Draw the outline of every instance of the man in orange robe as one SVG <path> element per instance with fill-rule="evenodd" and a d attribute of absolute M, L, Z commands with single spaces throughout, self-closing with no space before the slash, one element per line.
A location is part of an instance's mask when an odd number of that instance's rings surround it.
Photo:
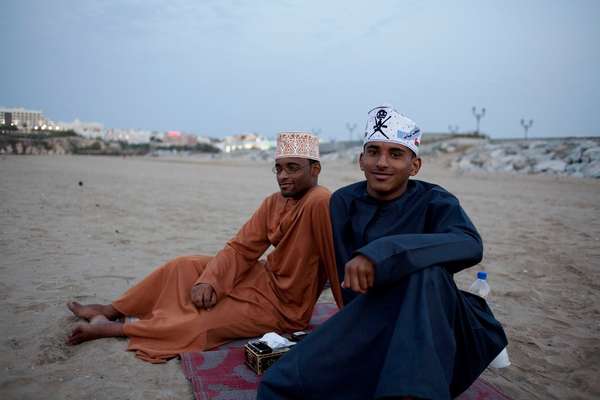
<path fill-rule="evenodd" d="M 318 146 L 318 138 L 306 132 L 279 133 L 274 167 L 280 191 L 267 197 L 254 214 L 215 257 L 205 256 L 180 257 L 161 266 L 111 304 L 82 305 L 73 301 L 67 305 L 76 316 L 90 321 L 76 326 L 66 341 L 72 345 L 104 337 L 128 336 L 130 350 L 135 351 L 138 357 L 152 363 L 164 362 L 182 352 L 207 350 L 237 338 L 257 336 L 269 331 L 289 332 L 306 329 L 315 305 L 328 277 L 337 303 L 341 307 L 341 293 L 336 271 L 329 213 L 329 191 L 317 184 L 320 168 Z M 137 321 L 124 323 L 115 321 L 127 316 L 138 317 Z M 259 259 L 271 245 L 275 249 L 263 260 Z"/>

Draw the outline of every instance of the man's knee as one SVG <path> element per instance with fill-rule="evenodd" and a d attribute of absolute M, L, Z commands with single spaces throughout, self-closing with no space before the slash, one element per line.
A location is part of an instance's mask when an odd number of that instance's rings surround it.
<path fill-rule="evenodd" d="M 408 275 L 409 285 L 415 286 L 420 288 L 423 290 L 435 290 L 439 291 L 441 290 L 453 293 L 457 290 L 457 288 L 452 276 L 444 267 L 438 266 L 432 266 L 413 273 Z"/>
<path fill-rule="evenodd" d="M 271 382 L 265 379 L 263 379 L 260 384 L 258 388 L 257 396 L 256 400 L 273 400 L 286 399 L 281 394 L 277 392 L 277 388 L 273 386 Z"/>
<path fill-rule="evenodd" d="M 203 270 L 207 263 L 211 260 L 212 256 L 200 255 L 195 256 L 180 256 L 173 259 L 167 262 L 164 267 L 168 269 L 190 268 L 194 268 L 197 270 Z"/>
<path fill-rule="evenodd" d="M 295 353 L 287 354 L 282 358 L 266 372 L 262 380 L 258 389 L 257 400 L 292 400 L 301 399 L 301 392 L 299 388 L 301 384 L 300 379 L 297 373 L 296 362 L 297 362 Z"/>

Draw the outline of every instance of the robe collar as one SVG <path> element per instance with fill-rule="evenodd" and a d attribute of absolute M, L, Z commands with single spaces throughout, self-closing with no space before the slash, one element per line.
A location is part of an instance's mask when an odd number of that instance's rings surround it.
<path fill-rule="evenodd" d="M 368 194 L 366 180 L 355 187 L 355 195 L 350 204 L 349 214 L 354 238 L 362 238 L 362 243 L 355 243 L 356 247 L 361 247 L 366 244 L 366 232 L 369 224 L 380 210 L 388 209 L 397 213 L 401 213 L 403 208 L 405 208 L 405 199 L 409 198 L 417 189 L 416 181 L 409 180 L 406 191 L 399 197 L 386 202 L 379 201 Z"/>

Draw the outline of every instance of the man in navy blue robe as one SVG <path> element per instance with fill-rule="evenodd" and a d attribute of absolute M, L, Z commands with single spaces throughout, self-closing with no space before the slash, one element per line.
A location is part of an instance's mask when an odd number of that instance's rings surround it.
<path fill-rule="evenodd" d="M 421 166 L 418 150 L 421 132 L 413 122 L 387 105 L 370 110 L 360 163 L 367 180 L 341 188 L 332 195 L 330 206 L 337 265 L 345 305 L 338 313 L 289 352 L 267 371 L 259 388 L 258 399 L 381 399 L 385 398 L 444 399 L 454 398 L 469 387 L 507 344 L 506 335 L 482 298 L 459 290 L 452 274 L 481 262 L 483 249 L 481 237 L 455 197 L 440 186 L 408 178 L 417 174 Z"/>

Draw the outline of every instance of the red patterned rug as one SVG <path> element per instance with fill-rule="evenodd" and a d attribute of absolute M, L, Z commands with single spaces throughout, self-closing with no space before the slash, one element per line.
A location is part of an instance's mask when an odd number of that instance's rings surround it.
<path fill-rule="evenodd" d="M 191 382 L 196 400 L 254 400 L 256 396 L 256 391 L 261 378 L 245 365 L 243 346 L 248 340 L 244 339 L 232 342 L 214 351 L 181 353 L 181 363 L 185 376 Z M 460 400 L 510 400 L 509 398 L 483 380 L 479 379 L 464 393 L 457 398 Z M 332 315 L 338 310 L 334 304 L 326 303 L 318 303 L 311 321 L 311 329 L 319 325 Z"/>

